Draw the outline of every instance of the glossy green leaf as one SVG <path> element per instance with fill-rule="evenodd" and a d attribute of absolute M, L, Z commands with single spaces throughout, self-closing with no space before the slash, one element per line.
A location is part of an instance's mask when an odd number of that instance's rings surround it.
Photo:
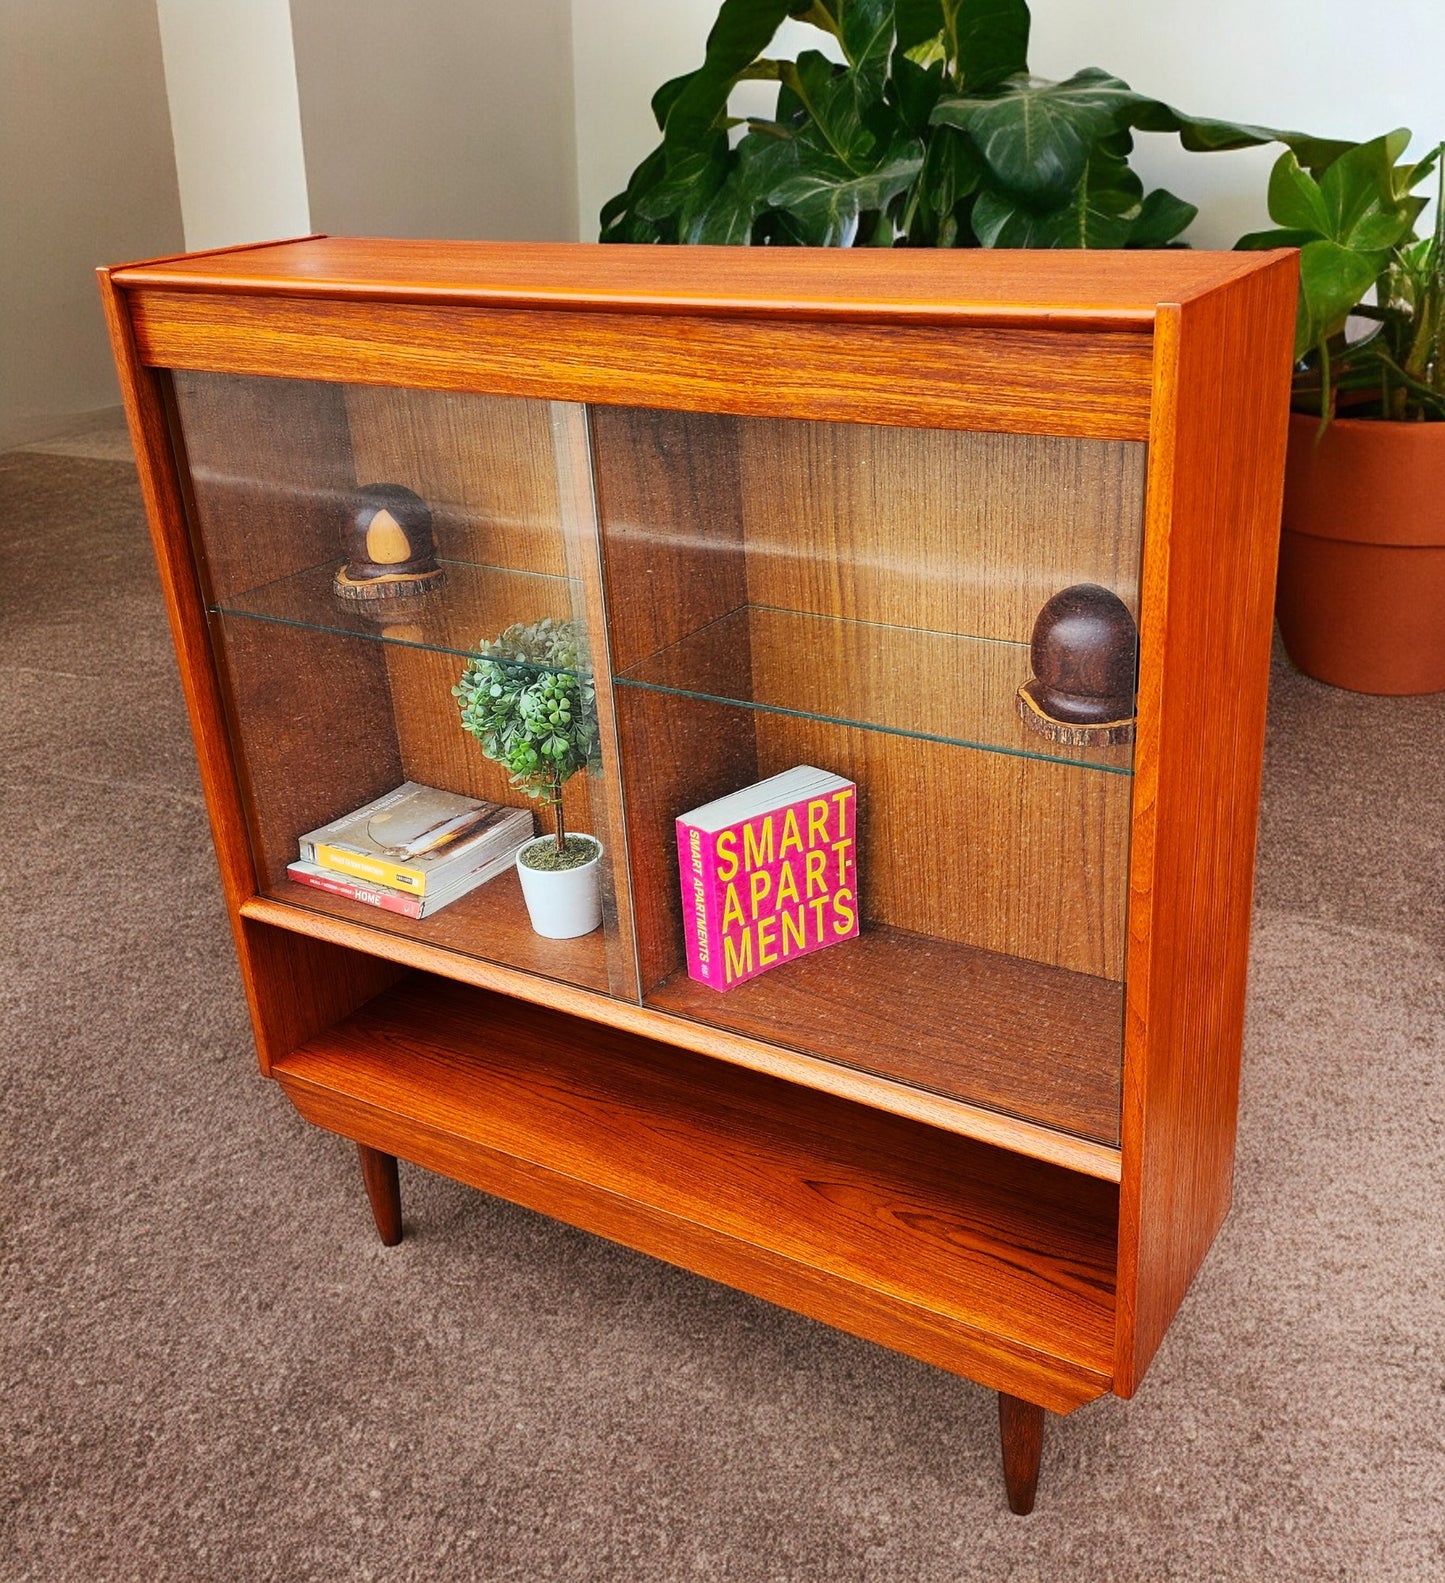
<path fill-rule="evenodd" d="M 1302 247 L 1310 241 L 1316 239 L 1316 233 L 1308 230 L 1294 230 L 1281 228 L 1249 233 L 1239 238 L 1235 245 L 1237 250 L 1266 250 L 1289 247 Z"/>
<path fill-rule="evenodd" d="M 745 245 L 753 241 L 758 224 L 768 209 L 767 192 L 773 185 L 796 170 L 797 164 L 791 137 L 779 137 L 752 131 L 738 145 L 727 180 L 705 205 L 692 215 L 681 240 L 692 244 Z"/>
<path fill-rule="evenodd" d="M 853 77 L 866 86 L 869 94 L 881 94 L 894 41 L 894 0 L 841 0 L 840 37 Z"/>
<path fill-rule="evenodd" d="M 738 77 L 766 48 L 786 18 L 808 11 L 808 4 L 793 0 L 724 0 L 707 39 L 703 66 L 685 79 L 677 79 L 662 92 L 667 94 L 662 120 L 664 140 L 670 166 L 686 155 L 712 130 Z"/>
<path fill-rule="evenodd" d="M 1384 254 L 1363 254 L 1328 238 L 1307 242 L 1300 254 L 1301 285 L 1296 330 L 1296 357 L 1341 331 L 1350 312 L 1375 282 L 1385 261 Z"/>
<path fill-rule="evenodd" d="M 1277 142 L 1291 149 L 1303 167 L 1313 172 L 1321 170 L 1352 146 L 1346 141 L 1327 139 L 1295 131 L 1189 115 L 1157 100 L 1138 95 L 1130 113 L 1130 125 L 1136 130 L 1177 135 L 1183 147 L 1190 152 L 1230 151 Z"/>
<path fill-rule="evenodd" d="M 1319 190 L 1326 217 L 1320 233 L 1354 249 L 1369 250 L 1388 248 L 1412 235 L 1414 222 L 1424 202 L 1396 190 L 1395 167 L 1410 139 L 1408 130 L 1400 130 L 1359 145 L 1337 159 L 1320 177 Z"/>
<path fill-rule="evenodd" d="M 1123 127 L 1135 95 L 1120 79 L 1092 67 L 1059 84 L 1025 76 L 1012 77 L 993 92 L 943 98 L 933 112 L 933 123 L 958 127 L 970 135 L 999 186 L 1041 204 L 1065 201 L 1082 178 L 1094 143 Z"/>
<path fill-rule="evenodd" d="M 902 125 L 914 135 L 922 136 L 926 133 L 932 111 L 942 92 L 944 67 L 941 59 L 926 67 L 919 65 L 904 55 L 896 55 L 892 63 L 892 72 L 887 97 L 896 110 Z"/>
<path fill-rule="evenodd" d="M 1294 151 L 1286 151 L 1274 165 L 1269 179 L 1267 204 L 1270 216 L 1280 227 L 1317 236 L 1327 236 L 1332 234 L 1328 209 L 1318 183 L 1300 165 Z"/>
<path fill-rule="evenodd" d="M 767 194 L 768 206 L 787 212 L 812 245 L 850 245 L 856 233 L 860 216 L 866 211 L 882 210 L 918 177 L 923 158 L 921 146 L 912 140 L 902 140 L 867 170 L 860 172 L 815 154 L 804 164 L 800 157 L 796 171 L 775 184 Z M 795 156 L 808 152 L 804 136 L 794 141 Z"/>
<path fill-rule="evenodd" d="M 1048 248 L 1124 247 L 1143 210 L 1143 186 L 1127 162 L 1128 138 L 1115 136 L 1091 151 L 1078 187 L 1065 203 L 1042 212 L 1028 209 L 998 191 L 982 191 L 973 209 L 973 227 L 985 246 Z"/>
<path fill-rule="evenodd" d="M 818 51 L 806 51 L 800 54 L 795 64 L 783 62 L 780 67 L 781 76 L 796 96 L 819 134 L 826 153 L 854 174 L 862 174 L 871 164 L 876 144 L 875 139 L 864 125 L 862 109 L 852 76 Z"/>
<path fill-rule="evenodd" d="M 944 0 L 945 32 L 953 41 L 952 56 L 956 63 L 961 84 L 974 91 L 989 88 L 1009 78 L 1028 73 L 1027 58 L 1031 21 L 1026 0 Z"/>
<path fill-rule="evenodd" d="M 658 223 L 689 209 L 698 209 L 705 205 L 726 179 L 729 153 L 727 135 L 718 131 L 709 135 L 698 147 L 680 155 L 667 165 L 664 173 L 635 202 L 635 212 L 643 219 Z"/>
<path fill-rule="evenodd" d="M 944 24 L 941 0 L 897 0 L 894 7 L 896 39 L 896 49 L 901 53 L 912 51 L 935 39 L 942 33 Z"/>
<path fill-rule="evenodd" d="M 951 212 L 961 199 L 975 191 L 980 185 L 985 169 L 981 158 L 971 142 L 959 132 L 948 128 L 938 128 L 930 141 L 927 150 L 924 183 L 937 214 L 941 217 Z"/>
<path fill-rule="evenodd" d="M 1148 249 L 1165 247 L 1176 241 L 1197 216 L 1198 208 L 1161 187 L 1148 193 L 1128 233 L 1125 245 L 1131 248 Z"/>

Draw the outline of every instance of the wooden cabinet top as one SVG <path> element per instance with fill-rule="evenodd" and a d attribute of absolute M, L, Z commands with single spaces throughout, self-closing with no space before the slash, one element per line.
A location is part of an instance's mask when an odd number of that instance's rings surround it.
<path fill-rule="evenodd" d="M 1281 255 L 1273 252 L 925 250 L 738 248 L 356 239 L 320 236 L 128 265 L 109 272 L 119 287 L 498 306 L 532 305 L 591 310 L 981 324 L 1038 323 L 1063 327 L 1150 330 L 1159 306 L 1188 303 L 1273 264 Z"/>

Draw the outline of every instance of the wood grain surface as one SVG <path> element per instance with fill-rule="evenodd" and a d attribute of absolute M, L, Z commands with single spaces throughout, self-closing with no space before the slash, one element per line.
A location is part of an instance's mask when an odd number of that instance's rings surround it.
<path fill-rule="evenodd" d="M 1224 294 L 1161 315 L 1141 622 L 1140 695 L 1134 803 L 1123 1130 L 1117 1390 L 1134 1391 L 1228 1208 L 1231 1192 L 1256 830 L 1286 433 L 1297 266 L 1293 254 L 1275 259 Z"/>
<path fill-rule="evenodd" d="M 1112 1340 L 1115 1189 L 833 1099 L 598 1027 L 580 1050 L 569 1018 L 504 998 L 413 978 L 280 1063 L 276 1073 L 304 1116 L 434 1168 L 771 1298 L 783 1269 L 803 1278 L 787 1299 L 794 1307 L 883 1341 L 1066 1410 L 1105 1389 Z M 915 1316 L 927 1317 L 930 1340 L 916 1335 Z"/>
<path fill-rule="evenodd" d="M 371 931 L 388 933 L 451 952 L 464 952 L 483 961 L 500 963 L 522 972 L 604 993 L 609 989 L 606 938 L 600 930 L 571 940 L 550 940 L 532 931 L 516 870 L 510 869 L 431 915 L 417 921 L 281 878 L 268 885 L 266 895 L 292 906 L 358 924 Z"/>
<path fill-rule="evenodd" d="M 735 421 L 731 418 L 601 406 L 592 410 L 592 462 L 611 669 L 613 674 L 723 617 L 746 601 Z M 613 699 L 637 938 L 639 988 L 645 990 L 682 964 L 674 822 L 683 811 L 757 778 L 752 723 L 746 717 L 721 734 L 687 702 L 617 687 Z M 736 687 L 749 687 L 746 641 L 731 645 L 719 661 Z"/>
<path fill-rule="evenodd" d="M 638 1034 L 654 1042 L 697 1053 L 891 1114 L 912 1119 L 941 1132 L 980 1141 L 1099 1180 L 1118 1183 L 1121 1167 L 1118 1147 L 1101 1144 L 824 1058 L 761 1039 L 753 1039 L 700 1022 L 475 956 L 465 949 L 450 949 L 384 928 L 374 928 L 358 916 L 316 911 L 276 898 L 257 895 L 242 905 L 246 924 L 361 953 L 463 984 L 492 990 L 590 1022 Z"/>
<path fill-rule="evenodd" d="M 611 988 L 619 996 L 636 1001 L 640 992 L 636 918 L 628 854 L 627 816 L 621 775 L 620 740 L 609 656 L 609 616 L 600 544 L 588 411 L 572 403 L 551 404 L 553 454 L 567 567 L 577 593 L 575 617 L 581 650 L 592 680 L 598 743 L 586 779 L 591 830 L 604 842 L 600 897 Z"/>
<path fill-rule="evenodd" d="M 317 239 L 101 272 L 105 299 L 262 1062 L 317 1123 L 963 1373 L 1023 1402 L 1065 1410 L 1107 1390 L 1134 1391 L 1228 1205 L 1295 269 L 1292 255 L 926 255 L 842 251 L 540 248 Z M 609 997 L 608 936 L 549 944 L 525 931 L 507 887 L 407 929 L 275 879 L 286 844 L 413 762 L 450 778 L 442 690 L 450 657 L 395 656 L 351 637 L 209 630 L 203 593 L 315 563 L 337 498 L 357 483 L 359 463 L 434 496 L 458 550 L 581 577 L 588 625 L 608 624 L 618 666 L 640 664 L 713 618 L 763 604 L 920 629 L 1020 639 L 1057 578 L 1140 592 L 1141 680 L 1135 781 L 1082 768 L 979 769 L 999 756 L 759 713 L 723 732 L 716 705 L 618 687 L 613 703 L 626 783 L 608 786 L 607 831 L 626 810 L 644 1007 Z M 852 773 L 874 798 L 864 937 L 719 997 L 679 975 L 675 877 L 662 853 L 677 809 L 801 760 Z M 549 413 L 505 397 L 600 403 L 594 435 L 604 579 L 577 558 L 587 492 L 558 474 Z M 194 372 L 354 385 L 256 411 L 252 394 Z M 776 691 L 790 658 L 748 635 L 728 685 Z M 974 865 L 938 860 L 928 812 L 958 809 Z M 162 369 L 174 368 L 175 409 L 206 410 L 173 451 Z M 872 709 L 888 678 L 836 661 L 854 698 Z M 1143 572 L 1136 561 L 1144 440 L 1148 442 Z M 1128 835 L 1128 946 L 1118 927 Z"/>
<path fill-rule="evenodd" d="M 384 1246 L 396 1246 L 401 1242 L 403 1231 L 397 1157 L 359 1143 L 357 1147 L 364 1184 L 379 1238 Z"/>
<path fill-rule="evenodd" d="M 1150 337 L 1113 330 L 1068 335 L 1039 328 L 949 327 L 691 316 L 569 312 L 544 307 L 485 308 L 137 289 L 129 306 L 140 351 L 148 365 L 285 377 L 304 366 L 313 376 L 341 382 L 697 411 L 1141 440 L 1148 434 Z"/>
<path fill-rule="evenodd" d="M 566 570 L 551 433 L 549 403 L 410 389 L 346 386 L 344 401 L 357 482 L 399 482 L 423 497 L 432 511 L 441 558 L 562 577 Z"/>
<path fill-rule="evenodd" d="M 1108 979 L 1123 978 L 1130 779 L 1082 768 L 760 713 L 755 719 L 759 777 L 774 774 L 800 763 L 816 765 L 852 780 L 858 787 L 859 899 L 865 918 L 911 932 Z"/>
<path fill-rule="evenodd" d="M 884 926 L 869 926 L 853 941 L 808 956 L 721 994 L 678 973 L 648 991 L 647 1004 L 676 1014 L 699 1018 L 754 1038 L 783 1043 L 1107 1145 L 1118 1142 L 1123 1000 L 1119 984 Z"/>
<path fill-rule="evenodd" d="M 1045 1423 L 1043 1410 L 1034 1404 L 1000 1392 L 998 1402 L 1000 1433 L 1007 1499 L 1010 1509 L 1015 1515 L 1026 1516 L 1033 1511 L 1039 1474 Z"/>
<path fill-rule="evenodd" d="M 1180 303 L 1225 285 L 1257 266 L 1258 254 L 1160 250 L 1129 252 L 1058 251 L 790 249 L 468 242 L 317 237 L 123 266 L 114 271 L 121 286 L 228 292 L 239 295 L 309 295 L 354 300 L 430 301 L 507 306 L 543 301 L 581 311 L 613 310 L 826 319 L 845 322 L 1010 323 L 1041 320 L 1059 329 L 1119 327 L 1148 333 L 1159 303 Z"/>
<path fill-rule="evenodd" d="M 738 425 L 749 599 L 751 603 L 901 627 L 1028 643 L 1040 609 L 1049 598 L 1071 584 L 1091 581 L 1112 589 L 1134 610 L 1137 606 L 1147 452 L 1142 444 L 1009 433 L 980 434 L 867 425 L 746 420 Z"/>
<path fill-rule="evenodd" d="M 396 979 L 395 965 L 346 950 L 337 943 L 260 929 L 240 912 L 257 889 L 257 872 L 248 825 L 244 791 L 227 728 L 224 687 L 212 648 L 204 595 L 188 517 L 190 480 L 177 422 L 174 393 L 168 377 L 145 368 L 138 357 L 125 301 L 104 269 L 97 278 L 117 367 L 141 489 L 197 755 L 199 772 L 262 1071 L 269 1074 L 272 1061 L 364 1002 Z"/>

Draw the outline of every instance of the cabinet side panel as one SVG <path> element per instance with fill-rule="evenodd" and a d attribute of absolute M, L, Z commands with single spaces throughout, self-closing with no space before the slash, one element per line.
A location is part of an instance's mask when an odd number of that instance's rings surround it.
<path fill-rule="evenodd" d="M 1292 254 L 1217 294 L 1160 313 L 1141 622 L 1141 681 L 1134 803 L 1123 1119 L 1117 1392 L 1129 1396 L 1138 1384 L 1228 1209 L 1231 1190 L 1246 970 L 1297 274 Z"/>
<path fill-rule="evenodd" d="M 240 917 L 240 907 L 254 896 L 257 886 L 240 784 L 229 746 L 220 676 L 213 656 L 201 585 L 188 528 L 182 474 L 177 464 L 161 376 L 143 367 L 136 354 L 125 297 L 102 270 L 99 281 L 197 756 L 199 771 L 262 1070 L 388 986 L 398 974 L 395 966 L 334 946 L 259 928 Z"/>

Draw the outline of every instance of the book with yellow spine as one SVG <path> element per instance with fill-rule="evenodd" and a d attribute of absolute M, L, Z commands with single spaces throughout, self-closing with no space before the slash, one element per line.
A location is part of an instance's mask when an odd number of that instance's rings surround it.
<path fill-rule="evenodd" d="M 449 889 L 458 878 L 513 853 L 533 834 L 532 814 L 527 810 L 491 803 L 409 781 L 393 791 L 299 838 L 299 859 L 325 870 L 419 897 L 427 896 L 429 889 Z"/>

